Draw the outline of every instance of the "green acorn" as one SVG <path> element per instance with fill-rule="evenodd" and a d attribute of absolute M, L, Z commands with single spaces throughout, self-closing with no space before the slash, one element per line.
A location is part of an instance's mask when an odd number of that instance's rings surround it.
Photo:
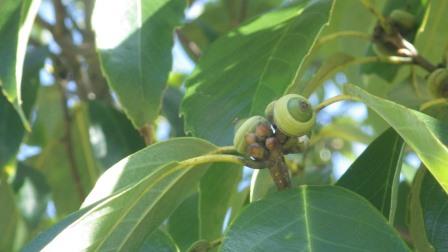
<path fill-rule="evenodd" d="M 310 131 L 313 127 L 315 123 L 315 112 L 308 100 L 302 96 L 295 94 L 289 94 L 282 97 L 274 103 L 274 109 L 273 114 L 274 119 L 274 123 L 279 130 L 286 135 L 290 136 L 299 137 L 304 135 Z"/>

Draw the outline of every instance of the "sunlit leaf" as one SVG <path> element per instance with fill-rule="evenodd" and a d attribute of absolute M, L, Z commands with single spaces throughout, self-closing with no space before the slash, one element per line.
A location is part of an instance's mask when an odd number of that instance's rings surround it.
<path fill-rule="evenodd" d="M 196 136 L 202 137 L 220 145 L 229 144 L 232 138 L 234 121 L 251 115 L 263 113 L 266 105 L 283 94 L 289 86 L 294 83 L 297 73 L 321 29 L 328 21 L 333 1 L 326 0 L 314 1 L 304 0 L 291 7 L 270 12 L 246 23 L 237 29 L 216 40 L 210 47 L 199 62 L 196 69 L 187 81 L 187 93 L 182 105 L 182 112 L 185 117 L 186 129 Z"/>
<path fill-rule="evenodd" d="M 445 144 L 448 143 L 448 125 L 434 118 L 414 110 L 409 109 L 393 102 L 374 96 L 355 86 L 351 85 L 347 85 L 345 91 L 348 94 L 360 100 L 377 113 L 393 128 L 416 153 L 443 188 L 448 192 L 448 165 L 448 149 Z"/>
<path fill-rule="evenodd" d="M 134 0 L 130 1 L 120 0 L 109 1 L 105 0 L 96 1 L 92 19 L 96 37 L 96 44 L 99 54 L 103 71 L 111 88 L 115 91 L 124 110 L 136 128 L 142 128 L 145 124 L 153 122 L 158 116 L 162 99 L 162 93 L 165 88 L 172 62 L 171 51 L 173 44 L 173 29 L 180 21 L 183 16 L 184 1 L 168 0 Z"/>

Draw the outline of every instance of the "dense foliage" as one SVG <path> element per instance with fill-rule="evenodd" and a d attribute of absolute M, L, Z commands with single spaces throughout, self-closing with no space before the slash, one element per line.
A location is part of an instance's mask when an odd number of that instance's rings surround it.
<path fill-rule="evenodd" d="M 448 14 L 448 0 L 64 0 L 1 0 L 0 5 L 0 201 L 0 251 L 381 251 L 448 251 L 448 195 Z"/>

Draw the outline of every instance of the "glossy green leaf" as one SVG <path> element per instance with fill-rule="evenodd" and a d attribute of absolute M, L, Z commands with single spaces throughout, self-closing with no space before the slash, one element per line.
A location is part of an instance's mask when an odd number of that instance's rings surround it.
<path fill-rule="evenodd" d="M 155 231 L 148 235 L 145 239 L 143 244 L 138 251 L 139 252 L 157 251 L 158 252 L 175 252 L 179 251 L 171 236 L 165 232 L 160 230 L 155 230 Z"/>
<path fill-rule="evenodd" d="M 354 162 L 338 181 L 336 185 L 344 187 L 355 192 L 360 195 L 364 196 L 368 200 L 392 223 L 393 223 L 396 208 L 399 179 L 400 170 L 401 170 L 404 142 L 398 134 L 393 129 L 389 129 L 372 142 L 368 147 Z"/>
<path fill-rule="evenodd" d="M 107 170 L 98 180 L 95 186 L 83 203 L 84 207 L 134 185 L 150 174 L 160 172 L 165 166 L 169 167 L 174 165 L 173 163 L 206 154 L 216 149 L 216 147 L 206 141 L 200 139 L 199 138 L 175 138 L 165 142 L 156 143 L 145 148 L 123 159 Z"/>
<path fill-rule="evenodd" d="M 144 147 L 144 143 L 142 138 L 139 134 L 133 127 L 131 123 L 124 114 L 120 112 L 116 109 L 101 102 L 93 101 L 88 103 L 88 111 L 90 123 L 91 140 L 93 149 L 95 155 L 101 162 L 104 167 L 109 167 L 123 158 L 128 155 L 135 152 Z"/>
<path fill-rule="evenodd" d="M 388 225 L 384 217 L 363 198 L 356 194 L 340 187 L 330 186 L 302 186 L 302 187 L 273 194 L 262 200 L 250 204 L 233 223 L 224 238 L 221 251 L 347 251 L 410 251 L 392 227 Z"/>
<path fill-rule="evenodd" d="M 40 0 L 25 0 L 21 1 L 11 0 L 3 0 L 0 4 L 0 36 L 3 40 L 0 44 L 0 55 L 2 59 L 2 64 L 0 68 L 0 85 L 9 102 L 12 103 L 20 116 L 25 127 L 29 129 L 30 127 L 22 108 L 22 99 L 21 88 L 23 65 L 25 58 L 28 40 L 34 19 L 36 15 L 40 4 Z"/>
<path fill-rule="evenodd" d="M 80 210 L 70 214 L 63 219 L 58 222 L 50 228 L 46 230 L 38 235 L 24 247 L 22 251 L 27 252 L 31 252 L 40 251 L 50 242 L 61 232 L 79 219 L 83 214 L 87 213 L 90 209 L 94 207 L 94 205 Z"/>
<path fill-rule="evenodd" d="M 180 22 L 183 15 L 184 1 L 166 0 L 134 0 L 130 1 L 116 0 L 112 2 L 107 0 L 98 0 L 95 4 L 92 20 L 96 36 L 96 45 L 98 50 L 103 71 L 111 88 L 117 95 L 124 110 L 136 128 L 142 128 L 145 124 L 154 122 L 160 111 L 162 93 L 165 88 L 172 62 L 171 50 L 173 45 L 173 30 Z"/>
<path fill-rule="evenodd" d="M 448 195 L 438 183 L 431 174 L 425 171 L 421 171 L 417 175 L 412 188 L 412 194 L 410 211 L 411 223 L 411 233 L 416 241 L 416 247 L 421 251 L 426 251 L 427 246 L 432 247 L 434 251 L 446 251 L 448 248 L 448 239 L 446 235 L 446 228 L 448 225 Z M 416 226 L 415 222 L 421 223 L 421 226 Z M 426 244 L 423 239 L 428 239 Z"/>
<path fill-rule="evenodd" d="M 195 43 L 200 51 L 206 51 L 211 43 L 216 40 L 219 36 L 228 32 L 238 25 L 245 21 L 276 8 L 282 4 L 283 0 L 263 0 L 251 1 L 229 0 L 227 1 L 209 1 L 205 2 L 204 11 L 199 17 L 189 22 L 180 28 L 180 32 L 181 36 L 185 36 L 186 40 L 179 39 L 189 55 L 192 59 L 196 59 L 198 55 L 194 55 L 188 44 L 190 41 Z"/>
<path fill-rule="evenodd" d="M 321 29 L 328 21 L 333 1 L 325 0 L 316 1 L 302 0 L 292 7 L 281 9 L 267 13 L 245 24 L 214 42 L 201 59 L 196 69 L 187 81 L 187 93 L 182 105 L 182 112 L 185 117 L 186 127 L 192 134 L 222 145 L 230 143 L 233 135 L 233 124 L 236 120 L 255 114 L 261 114 L 268 103 L 282 95 L 297 77 L 297 73 Z"/>
<path fill-rule="evenodd" d="M 75 251 L 98 250 L 132 251 L 141 246 L 145 238 L 145 234 L 150 233 L 158 228 L 162 223 L 196 187 L 201 176 L 205 173 L 207 165 L 203 165 L 196 167 L 182 165 L 181 161 L 208 153 L 217 147 L 199 139 L 189 138 L 184 138 L 169 141 L 150 146 L 123 159 L 104 173 L 84 203 L 86 205 L 93 203 L 92 207 L 74 222 L 57 235 L 51 242 L 46 245 L 43 251 L 49 251 L 68 246 Z M 175 145 L 176 149 L 169 161 L 165 161 L 161 153 Z"/>
<path fill-rule="evenodd" d="M 444 0 L 431 0 L 428 5 L 427 12 L 427 20 L 425 20 L 424 26 L 419 29 L 415 42 L 416 47 L 421 55 L 422 55 L 434 64 L 440 63 L 445 52 L 445 49 L 448 44 L 448 32 L 446 28 L 446 25 L 448 21 L 448 16 L 446 15 L 446 11 L 448 7 L 448 2 Z"/>
<path fill-rule="evenodd" d="M 329 24 L 322 32 L 316 45 L 305 63 L 307 67 L 303 67 L 299 73 L 300 78 L 290 90 L 292 93 L 302 93 L 308 84 L 315 75 L 316 67 L 322 65 L 327 65 L 327 60 L 335 54 L 343 54 L 347 61 L 349 57 L 360 56 L 364 56 L 368 43 L 365 39 L 359 38 L 356 36 L 342 36 L 339 34 L 350 33 L 363 34 L 367 37 L 370 29 L 375 23 L 375 18 L 363 5 L 361 1 L 355 0 L 344 0 L 342 1 L 336 1 L 332 13 Z M 359 83 L 360 77 L 359 70 L 360 66 L 352 66 L 354 67 L 344 69 L 344 73 L 349 80 L 354 83 Z M 382 1 L 375 1 L 376 6 L 380 6 Z M 330 60 L 334 62 L 339 59 L 336 57 Z M 356 8 L 356 12 L 352 11 Z"/>
<path fill-rule="evenodd" d="M 1 204 L 0 211 L 0 230 L 2 230 L 2 234 L 0 237 L 0 251 L 12 251 L 14 244 L 15 237 L 19 219 L 19 215 L 14 198 L 14 193 L 10 186 L 7 182 L 2 176 L 0 179 L 0 200 Z"/>
<path fill-rule="evenodd" d="M 448 143 L 448 125 L 434 118 L 414 110 L 409 109 L 393 102 L 376 97 L 353 85 L 346 85 L 345 92 L 350 95 L 360 100 L 377 113 L 393 128 L 416 153 L 443 188 L 448 192 L 448 170 L 445 168 L 448 167 L 448 149 L 444 144 Z"/>
<path fill-rule="evenodd" d="M 199 240 L 199 196 L 197 192 L 194 192 L 191 196 L 186 199 L 171 215 L 168 220 L 168 230 L 172 237 L 175 241 L 181 251 L 187 250 L 195 241 Z"/>
<path fill-rule="evenodd" d="M 238 191 L 238 185 L 241 179 L 242 167 L 237 165 L 227 164 L 213 164 L 202 178 L 200 184 L 199 214 L 200 220 L 200 238 L 207 240 L 214 240 L 222 236 L 224 221 L 226 214 L 230 208 L 232 199 Z"/>

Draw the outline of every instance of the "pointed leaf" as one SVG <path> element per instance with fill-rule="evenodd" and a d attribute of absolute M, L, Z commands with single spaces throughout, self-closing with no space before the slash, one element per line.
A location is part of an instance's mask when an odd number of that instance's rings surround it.
<path fill-rule="evenodd" d="M 356 194 L 340 187 L 330 186 L 303 186 L 299 188 L 273 194 L 262 200 L 250 204 L 233 223 L 224 238 L 221 251 L 368 251 L 410 251 L 392 227 L 388 225 L 384 217 L 363 198 Z"/>
<path fill-rule="evenodd" d="M 336 185 L 344 187 L 355 192 L 360 195 L 364 196 L 368 200 L 392 223 L 395 211 L 396 203 L 396 199 L 398 191 L 399 176 L 401 168 L 404 143 L 400 137 L 393 129 L 389 129 L 372 142 L 368 147 L 355 161 L 338 181 Z"/>
<path fill-rule="evenodd" d="M 215 146 L 203 140 L 195 138 L 187 138 L 173 138 L 168 141 L 155 144 L 149 146 L 123 159 L 103 173 L 83 203 L 84 207 L 109 196 L 113 194 L 121 191 L 140 182 L 144 177 L 157 172 L 165 166 L 177 162 L 205 154 L 214 150 Z"/>
<path fill-rule="evenodd" d="M 416 153 L 446 192 L 448 192 L 448 165 L 448 149 L 445 145 L 448 141 L 448 125 L 434 118 L 414 110 L 409 109 L 405 107 L 390 101 L 371 95 L 360 88 L 352 85 L 346 85 L 345 92 L 350 95 L 360 100 L 377 113 L 393 128 L 397 131 L 404 140 Z"/>
<path fill-rule="evenodd" d="M 187 81 L 187 93 L 182 105 L 182 112 L 185 116 L 187 131 L 221 145 L 229 144 L 232 138 L 234 121 L 251 115 L 263 113 L 266 105 L 271 101 L 281 96 L 297 77 L 297 73 L 321 29 L 328 21 L 333 1 L 325 0 L 314 1 L 304 0 L 291 7 L 267 13 L 245 24 L 214 42 L 201 59 L 195 71 Z"/>
<path fill-rule="evenodd" d="M 150 146 L 122 160 L 104 173 L 91 193 L 83 204 L 95 202 L 89 210 L 61 232 L 44 247 L 43 251 L 49 251 L 68 246 L 75 251 L 107 250 L 120 251 L 134 251 L 142 245 L 146 235 L 157 229 L 162 223 L 196 187 L 201 176 L 205 173 L 207 165 L 203 165 L 196 167 L 182 165 L 180 162 L 188 158 L 200 156 L 216 149 L 216 147 L 199 139 L 186 138 L 173 140 Z M 169 161 L 164 160 L 163 153 L 169 146 L 173 151 L 173 145 L 177 146 Z"/>
<path fill-rule="evenodd" d="M 120 0 L 98 0 L 95 4 L 92 20 L 96 36 L 96 45 L 98 50 L 103 71 L 111 88 L 117 95 L 122 106 L 136 128 L 141 128 L 147 123 L 151 123 L 157 118 L 160 108 L 162 93 L 165 87 L 172 62 L 171 50 L 173 45 L 173 30 L 183 17 L 184 1 L 170 0 L 134 0 L 130 1 Z"/>

